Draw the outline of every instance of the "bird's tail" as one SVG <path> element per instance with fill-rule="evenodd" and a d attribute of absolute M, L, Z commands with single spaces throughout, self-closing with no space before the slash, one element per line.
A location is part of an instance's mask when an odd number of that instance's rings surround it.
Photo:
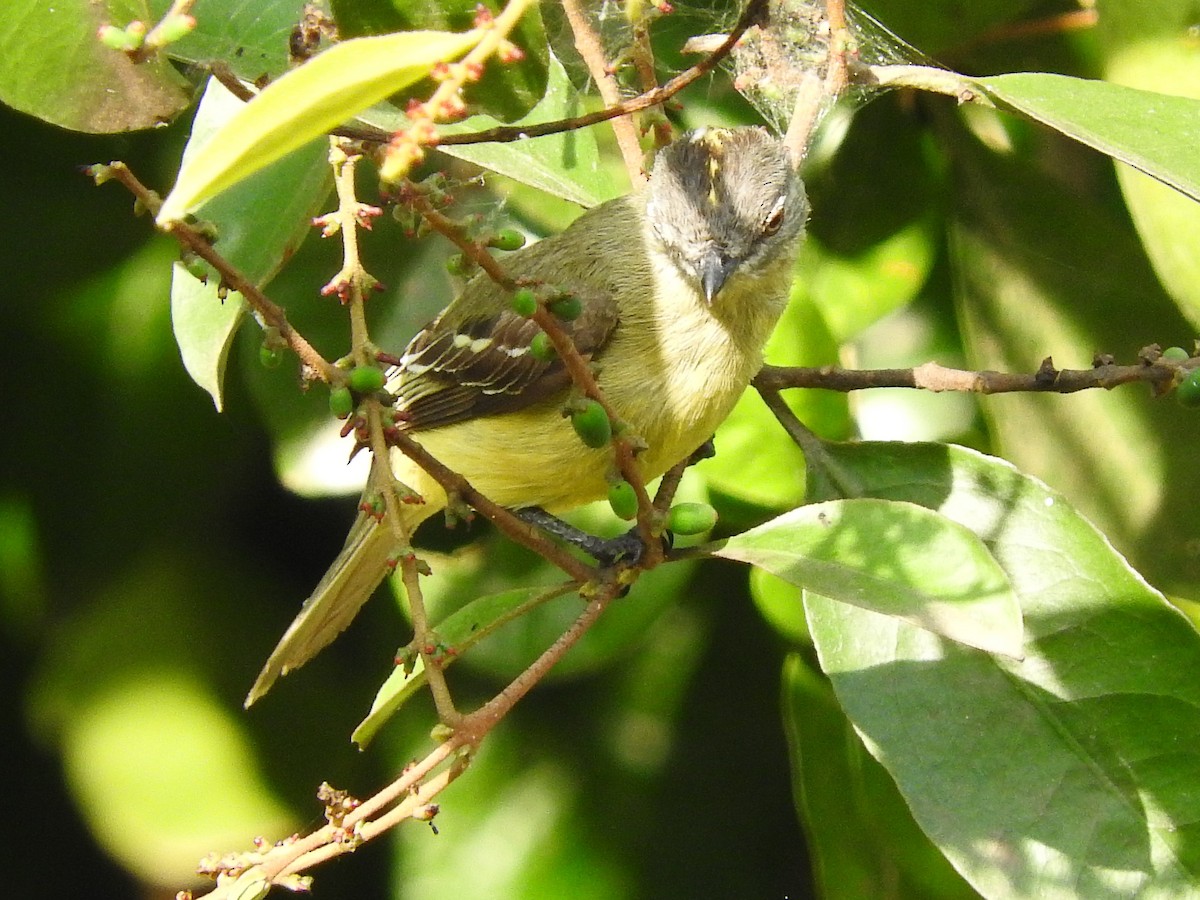
<path fill-rule="evenodd" d="M 247 708 L 264 695 L 278 678 L 306 663 L 347 627 L 389 571 L 389 561 L 398 548 L 392 530 L 388 525 L 360 512 L 343 548 L 274 649 L 257 678 L 244 703 Z M 405 507 L 410 529 L 436 511 L 437 507 Z"/>

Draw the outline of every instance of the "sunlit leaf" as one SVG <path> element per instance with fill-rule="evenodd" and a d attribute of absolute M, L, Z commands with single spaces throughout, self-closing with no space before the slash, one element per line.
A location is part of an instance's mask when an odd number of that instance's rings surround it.
<path fill-rule="evenodd" d="M 977 896 L 917 826 L 890 776 L 867 752 L 838 705 L 828 681 L 815 672 L 800 654 L 792 654 L 784 663 L 782 707 L 790 754 L 794 800 L 807 834 L 819 896 L 828 900 L 858 900 L 877 897 L 918 897 L 927 900 L 974 900 Z"/>
<path fill-rule="evenodd" d="M 523 15 L 507 38 L 525 54 L 519 62 L 504 63 L 493 57 L 484 68 L 482 79 L 465 85 L 464 98 L 468 105 L 509 122 L 528 114 L 546 92 L 549 52 L 538 6 L 534 3 Z M 409 31 L 464 31 L 472 27 L 482 8 L 497 14 L 506 4 L 495 0 L 483 3 L 475 0 L 332 0 L 331 7 L 342 37 Z"/>
<path fill-rule="evenodd" d="M 161 223 L 177 220 L 194 207 L 279 158 L 313 140 L 377 102 L 426 76 L 435 63 L 458 56 L 479 40 L 476 33 L 411 32 L 347 40 L 337 44 L 267 86 L 231 120 L 181 172 L 174 189 L 165 200 L 157 220 Z"/>
<path fill-rule="evenodd" d="M 921 827 L 984 897 L 1072 898 L 1187 897 L 1200 896 L 1200 684 L 1190 675 L 1200 667 L 1200 638 L 1189 622 L 1134 572 L 1099 533 L 1056 493 L 1002 461 L 959 448 L 931 445 L 827 445 L 822 464 L 848 492 L 927 505 L 985 539 L 1021 601 L 1026 632 L 1024 661 L 975 653 L 894 619 L 811 595 L 805 601 L 820 660 L 844 708 L 871 751 L 893 775 Z"/>
<path fill-rule="evenodd" d="M 1200 201 L 1200 100 L 1135 89 L 1115 84 L 1046 73 L 1017 73 L 976 80 L 995 99 Z"/>
<path fill-rule="evenodd" d="M 955 135 L 947 138 L 957 158 L 950 245 L 959 313 L 971 368 L 1033 373 L 1047 356 L 1061 368 L 1088 368 L 1098 352 L 1111 353 L 1120 362 L 1133 362 L 1140 348 L 1151 343 L 1187 345 L 1193 332 L 1161 289 L 1122 210 L 1081 196 L 1073 187 L 1017 164 L 1011 157 L 987 152 L 972 140 Z M 1191 464 L 1193 423 L 1173 402 L 1153 401 L 1146 390 L 1128 388 L 1063 396 L 1025 393 L 986 398 L 981 404 L 1004 456 L 1062 491 L 1157 583 L 1192 571 L 1194 555 L 1177 523 L 1191 519 L 1191 496 L 1200 484 L 1200 470 Z"/>
<path fill-rule="evenodd" d="M 982 542 L 959 524 L 915 505 L 867 499 L 854 499 L 806 505 L 717 545 L 713 554 L 757 565 L 807 590 L 908 622 L 970 646 L 1015 657 L 1021 656 L 1022 629 L 1020 608 L 1004 574 Z"/>
<path fill-rule="evenodd" d="M 1194 325 L 1200 328 L 1200 204 L 1142 173 L 1124 166 L 1117 166 L 1117 175 L 1142 241 L 1160 279 Z M 1193 39 L 1183 36 L 1173 36 L 1140 43 L 1121 49 L 1109 58 L 1107 72 L 1109 78 L 1127 86 L 1187 96 L 1200 101 L 1200 63 Z"/>

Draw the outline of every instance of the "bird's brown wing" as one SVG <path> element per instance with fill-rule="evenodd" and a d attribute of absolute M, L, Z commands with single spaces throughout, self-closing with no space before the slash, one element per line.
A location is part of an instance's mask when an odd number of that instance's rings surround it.
<path fill-rule="evenodd" d="M 388 386 L 403 417 L 401 428 L 417 431 L 483 416 L 518 410 L 544 399 L 567 387 L 570 379 L 560 359 L 541 360 L 530 351 L 531 342 L 541 330 L 537 324 L 507 308 L 493 315 L 457 319 L 452 315 L 441 315 L 415 336 L 402 355 L 400 364 L 390 372 Z M 583 310 L 579 317 L 562 325 L 585 358 L 590 358 L 602 349 L 617 324 L 616 304 L 598 292 L 578 289 L 571 292 L 582 301 Z"/>

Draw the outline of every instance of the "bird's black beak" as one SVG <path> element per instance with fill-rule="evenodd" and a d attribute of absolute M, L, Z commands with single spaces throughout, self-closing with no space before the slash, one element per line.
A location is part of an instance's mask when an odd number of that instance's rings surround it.
<path fill-rule="evenodd" d="M 698 273 L 705 296 L 710 305 L 730 275 L 736 267 L 737 261 L 729 258 L 718 251 L 710 250 L 699 260 Z"/>

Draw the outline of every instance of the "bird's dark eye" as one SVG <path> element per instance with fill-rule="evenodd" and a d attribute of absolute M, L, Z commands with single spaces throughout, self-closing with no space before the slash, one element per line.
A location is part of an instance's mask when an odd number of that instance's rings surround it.
<path fill-rule="evenodd" d="M 766 237 L 775 234 L 781 227 L 784 221 L 785 215 L 785 206 L 781 203 L 775 207 L 764 221 L 761 228 L 762 232 Z"/>

